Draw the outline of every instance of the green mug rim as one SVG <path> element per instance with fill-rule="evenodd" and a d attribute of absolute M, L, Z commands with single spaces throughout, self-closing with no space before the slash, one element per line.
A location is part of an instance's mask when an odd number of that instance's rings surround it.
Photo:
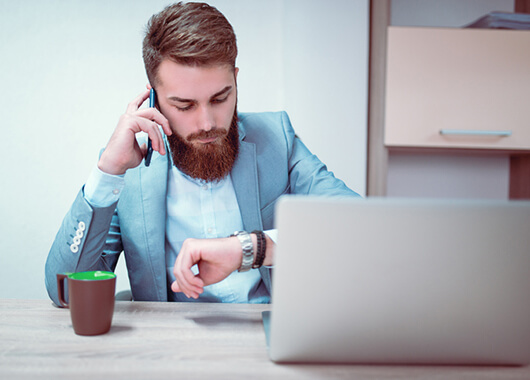
<path fill-rule="evenodd" d="M 69 273 L 65 273 L 69 279 L 75 280 L 88 281 L 94 281 L 107 280 L 111 279 L 116 278 L 116 274 L 112 272 L 106 271 L 85 271 L 83 272 Z"/>

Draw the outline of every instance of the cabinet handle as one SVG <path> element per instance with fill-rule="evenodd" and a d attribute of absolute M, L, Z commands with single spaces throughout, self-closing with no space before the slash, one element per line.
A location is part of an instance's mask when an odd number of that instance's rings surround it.
<path fill-rule="evenodd" d="M 441 129 L 440 132 L 441 135 L 456 135 L 479 136 L 486 136 L 503 137 L 507 137 L 512 135 L 512 131 L 500 130 L 497 131 L 493 130 L 492 131 L 486 130 L 457 130 Z"/>

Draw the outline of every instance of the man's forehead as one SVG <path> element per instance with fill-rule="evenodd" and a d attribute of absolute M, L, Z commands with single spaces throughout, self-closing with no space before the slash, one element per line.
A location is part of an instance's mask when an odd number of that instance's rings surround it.
<path fill-rule="evenodd" d="M 172 61 L 165 60 L 160 65 L 158 73 L 158 87 L 163 89 L 167 96 L 174 96 L 182 98 L 194 98 L 198 96 L 213 96 L 221 91 L 225 91 L 227 87 L 235 87 L 235 71 L 228 65 L 204 66 L 189 66 L 176 63 Z"/>

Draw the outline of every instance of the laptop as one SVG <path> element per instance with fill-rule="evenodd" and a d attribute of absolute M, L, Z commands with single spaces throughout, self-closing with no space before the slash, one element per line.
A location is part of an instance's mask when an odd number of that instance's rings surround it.
<path fill-rule="evenodd" d="M 389 199 L 343 199 L 285 196 L 277 203 L 276 220 L 278 235 L 273 282 L 271 312 L 263 315 L 270 358 L 276 362 L 296 362 L 388 364 L 519 365 L 530 363 L 530 202 L 516 201 L 423 200 Z"/>

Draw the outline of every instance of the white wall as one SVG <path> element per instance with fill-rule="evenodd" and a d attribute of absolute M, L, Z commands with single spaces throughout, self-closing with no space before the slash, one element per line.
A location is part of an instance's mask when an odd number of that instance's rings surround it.
<path fill-rule="evenodd" d="M 488 155 L 481 153 L 470 155 L 456 152 L 452 154 L 400 153 L 390 152 L 388 166 L 387 196 L 392 197 L 467 198 L 498 199 L 507 199 L 509 191 L 509 156 L 500 154 Z M 462 27 L 493 11 L 514 12 L 514 0 L 392 0 L 391 17 L 391 25 L 400 26 Z"/>
<path fill-rule="evenodd" d="M 0 298 L 47 298 L 44 283 L 44 265 L 48 251 L 64 215 L 97 159 L 99 150 L 105 145 L 127 103 L 145 88 L 146 78 L 141 57 L 141 44 L 145 23 L 150 15 L 162 9 L 169 1 L 67 0 L 0 0 L 0 68 L 2 88 L 0 92 L 1 122 L 4 138 L 0 155 L 0 175 L 3 181 L 0 191 L 0 235 L 2 239 L 0 271 Z M 309 147 L 346 183 L 361 194 L 365 194 L 368 13 L 368 0 L 335 0 L 324 2 L 316 0 L 219 0 L 209 2 L 218 7 L 231 21 L 238 36 L 239 51 L 239 111 L 287 110 L 297 131 Z M 127 288 L 126 277 L 122 262 L 118 270 L 118 288 Z"/>

